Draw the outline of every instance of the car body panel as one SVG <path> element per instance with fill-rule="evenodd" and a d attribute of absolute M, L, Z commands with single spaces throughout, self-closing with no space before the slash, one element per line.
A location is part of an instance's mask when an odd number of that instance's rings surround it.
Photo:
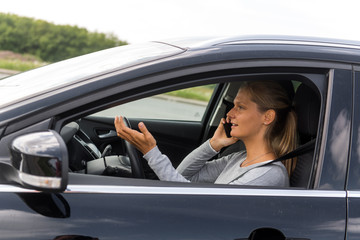
<path fill-rule="evenodd" d="M 69 185 L 69 191 L 62 195 L 69 206 L 70 216 L 66 218 L 50 218 L 35 213 L 24 205 L 22 193 L 4 193 L 4 199 L 0 200 L 2 206 L 7 209 L 15 209 L 9 217 L 9 212 L 4 211 L 0 223 L 2 227 L 11 226 L 11 222 L 17 222 L 22 230 L 10 236 L 20 239 L 52 239 L 56 236 L 72 234 L 96 237 L 100 239 L 138 239 L 142 237 L 149 239 L 178 239 L 190 238 L 203 239 L 228 239 L 247 238 L 254 229 L 266 227 L 279 229 L 287 237 L 311 239 L 340 239 L 344 238 L 345 224 L 345 192 L 341 193 L 329 191 L 299 191 L 228 189 L 192 188 L 150 187 L 135 187 L 73 186 Z M 41 193 L 25 193 L 33 194 L 27 202 L 29 206 L 39 201 Z M 297 225 L 296 230 L 288 226 L 288 221 Z M 51 231 L 45 231 L 41 229 L 54 229 Z M 36 221 L 28 221 L 35 217 Z M 334 210 L 328 212 L 329 207 Z M 49 206 L 48 212 L 53 209 Z"/>

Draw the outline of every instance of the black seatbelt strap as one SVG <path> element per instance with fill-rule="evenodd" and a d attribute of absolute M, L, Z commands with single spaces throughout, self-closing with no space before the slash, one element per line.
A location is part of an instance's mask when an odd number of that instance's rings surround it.
<path fill-rule="evenodd" d="M 314 149 L 315 147 L 315 145 L 316 139 L 312 139 L 312 140 L 300 146 L 294 150 L 272 161 L 264 165 L 266 165 L 271 164 L 275 162 L 281 161 L 294 158 L 295 157 L 301 155 L 310 151 Z"/>

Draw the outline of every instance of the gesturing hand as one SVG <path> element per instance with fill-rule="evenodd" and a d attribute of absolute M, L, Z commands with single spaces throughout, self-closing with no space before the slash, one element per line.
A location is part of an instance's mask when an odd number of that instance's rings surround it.
<path fill-rule="evenodd" d="M 150 151 L 150 150 L 156 146 L 156 141 L 155 139 L 148 130 L 143 122 L 140 122 L 138 125 L 140 132 L 132 129 L 126 126 L 125 124 L 122 116 L 118 117 L 115 117 L 114 126 L 115 124 L 116 131 L 118 136 L 134 145 L 138 150 L 144 154 L 145 154 Z"/>

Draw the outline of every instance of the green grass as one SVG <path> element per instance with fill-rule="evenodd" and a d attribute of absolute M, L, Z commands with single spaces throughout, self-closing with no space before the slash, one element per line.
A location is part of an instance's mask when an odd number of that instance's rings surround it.
<path fill-rule="evenodd" d="M 180 90 L 167 93 L 167 95 L 168 95 L 185 98 L 208 102 L 210 99 L 212 95 L 215 85 L 206 85 L 208 86 L 204 86 L 189 88 Z"/>
<path fill-rule="evenodd" d="M 46 65 L 46 63 L 42 62 L 25 61 L 10 59 L 9 60 L 5 59 L 0 59 L 0 68 L 4 69 L 20 71 L 25 71 L 29 70 Z"/>

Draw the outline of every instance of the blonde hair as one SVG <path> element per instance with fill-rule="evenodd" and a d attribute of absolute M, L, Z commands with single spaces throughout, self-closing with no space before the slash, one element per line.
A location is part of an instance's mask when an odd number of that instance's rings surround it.
<path fill-rule="evenodd" d="M 275 111 L 275 119 L 269 126 L 265 135 L 266 141 L 277 157 L 280 157 L 294 150 L 297 145 L 297 118 L 292 106 L 292 102 L 288 93 L 279 83 L 268 81 L 259 82 L 258 80 L 253 82 L 246 82 L 239 88 L 245 90 L 249 94 L 252 101 L 256 103 L 259 111 L 264 112 L 271 109 Z M 296 159 L 290 159 L 282 162 L 288 170 L 289 176 L 294 169 L 296 164 Z"/>

